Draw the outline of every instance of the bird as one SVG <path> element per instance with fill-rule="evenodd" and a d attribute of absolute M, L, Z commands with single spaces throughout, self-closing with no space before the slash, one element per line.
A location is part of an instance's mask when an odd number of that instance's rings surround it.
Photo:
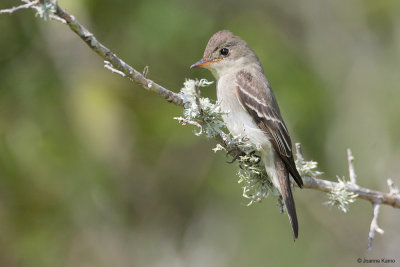
<path fill-rule="evenodd" d="M 290 176 L 296 182 L 299 187 L 303 188 L 303 181 L 298 171 L 294 160 L 290 135 L 283 119 L 276 99 L 259 59 L 255 53 L 243 39 L 226 30 L 221 30 L 214 34 L 207 43 L 204 53 L 203 58 L 189 68 L 201 67 L 209 70 L 217 80 L 216 86 L 217 96 L 221 109 L 224 113 L 223 119 L 228 129 L 233 136 L 244 136 L 260 154 L 265 166 L 267 175 L 278 192 L 287 212 L 293 235 L 295 241 L 298 237 L 298 222 L 294 200 L 291 187 Z"/>

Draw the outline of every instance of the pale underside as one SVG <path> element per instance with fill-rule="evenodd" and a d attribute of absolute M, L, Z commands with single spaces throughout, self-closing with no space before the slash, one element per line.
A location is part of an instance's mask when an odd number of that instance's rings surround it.
<path fill-rule="evenodd" d="M 233 136 L 247 137 L 257 151 L 261 152 L 263 161 L 265 165 L 267 173 L 274 185 L 279 191 L 281 193 L 279 182 L 275 168 L 274 158 L 278 156 L 272 146 L 266 133 L 262 131 L 254 121 L 250 114 L 246 110 L 239 101 L 236 95 L 233 81 L 236 79 L 236 72 L 231 72 L 233 73 L 226 74 L 219 77 L 217 85 L 217 97 L 221 104 L 221 109 L 228 113 L 223 117 L 228 129 Z"/>

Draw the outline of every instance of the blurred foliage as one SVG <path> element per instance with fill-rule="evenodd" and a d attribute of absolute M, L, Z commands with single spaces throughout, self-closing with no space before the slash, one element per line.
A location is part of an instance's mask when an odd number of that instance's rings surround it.
<path fill-rule="evenodd" d="M 399 212 L 388 207 L 381 208 L 380 224 L 386 235 L 376 237 L 372 253 L 365 254 L 372 209 L 368 202 L 357 201 L 346 215 L 322 205 L 326 198 L 324 194 L 308 190 L 295 190 L 301 237 L 294 245 L 286 215 L 281 215 L 272 197 L 262 204 L 245 207 L 236 175 L 236 166 L 226 164 L 224 156 L 212 154 L 213 143 L 193 135 L 191 126 L 184 128 L 171 118 L 180 115 L 182 110 L 145 91 L 140 87 L 104 69 L 102 60 L 64 25 L 35 18 L 33 10 L 24 10 L 0 17 L 0 266 L 309 266 L 356 265 L 357 258 L 394 258 L 399 262 Z M 400 126 L 399 122 L 400 2 L 395 0 L 319 1 L 315 0 L 287 1 L 218 1 L 150 0 L 146 1 L 60 0 L 59 4 L 75 16 L 95 34 L 98 39 L 138 70 L 150 66 L 149 77 L 171 90 L 179 91 L 185 78 L 214 78 L 205 70 L 189 70 L 189 66 L 200 58 L 210 35 L 224 27 L 245 39 L 259 56 L 277 97 L 294 142 L 301 142 L 307 160 L 317 160 L 327 179 L 347 174 L 346 148 L 351 147 L 356 158 L 355 164 L 359 185 L 387 191 L 385 178 L 390 177 L 400 185 Z M 8 8 L 19 4 L 18 0 L 3 0 L 0 8 Z M 215 90 L 206 88 L 202 94 L 215 99 Z"/>

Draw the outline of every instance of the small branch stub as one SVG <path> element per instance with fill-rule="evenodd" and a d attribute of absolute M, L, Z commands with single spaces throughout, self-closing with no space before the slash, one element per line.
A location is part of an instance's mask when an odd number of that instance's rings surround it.
<path fill-rule="evenodd" d="M 392 195 L 399 195 L 400 193 L 399 189 L 396 187 L 395 187 L 393 182 L 391 178 L 389 178 L 388 177 L 387 182 L 389 189 L 389 194 Z"/>
<path fill-rule="evenodd" d="M 347 151 L 348 162 L 349 174 L 350 181 L 352 184 L 356 184 L 356 175 L 354 170 L 354 166 L 353 164 L 354 158 L 353 156 L 350 148 L 348 148 Z"/>
<path fill-rule="evenodd" d="M 109 70 L 113 73 L 115 73 L 121 75 L 123 77 L 127 76 L 123 73 L 123 72 L 116 69 L 115 69 L 109 61 L 105 60 L 104 63 L 104 67 Z"/>

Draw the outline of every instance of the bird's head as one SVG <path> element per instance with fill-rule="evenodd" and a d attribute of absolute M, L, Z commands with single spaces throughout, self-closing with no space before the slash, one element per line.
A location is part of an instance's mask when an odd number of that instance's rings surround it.
<path fill-rule="evenodd" d="M 217 79 L 224 74 L 244 67 L 249 64 L 259 64 L 258 59 L 253 50 L 249 47 L 247 43 L 239 37 L 232 34 L 230 31 L 223 30 L 214 34 L 210 39 L 207 45 L 202 59 L 195 63 L 189 68 L 202 67 L 210 70 Z"/>

